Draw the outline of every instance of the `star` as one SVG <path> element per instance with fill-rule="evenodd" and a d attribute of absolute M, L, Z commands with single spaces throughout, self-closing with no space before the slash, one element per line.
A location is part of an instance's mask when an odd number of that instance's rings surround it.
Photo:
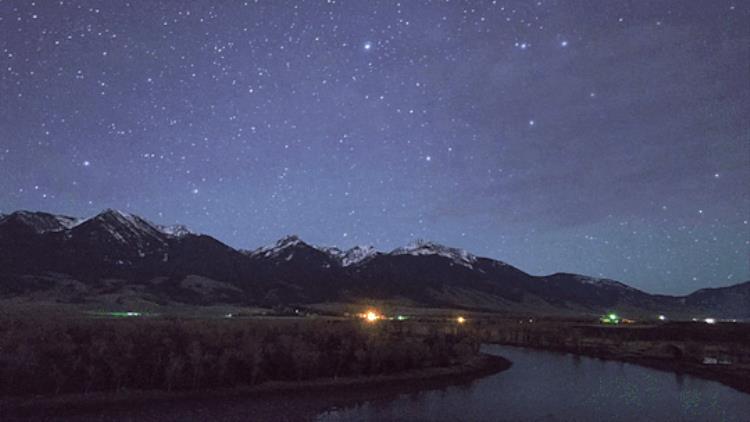
<path fill-rule="evenodd" d="M 701 265 L 699 281 L 750 278 L 745 251 L 749 193 L 739 185 L 750 169 L 742 159 L 749 151 L 739 109 L 747 109 L 746 82 L 747 32 L 740 28 L 745 5 L 730 0 L 709 14 L 696 2 L 669 0 L 600 9 L 598 0 L 581 0 L 581 6 L 564 10 L 545 0 L 530 1 L 530 7 L 490 2 L 295 2 L 217 2 L 194 0 L 190 11 L 168 0 L 150 0 L 159 12 L 100 1 L 101 16 L 61 1 L 13 2 L 11 17 L 0 16 L 6 39 L 0 49 L 0 86 L 4 88 L 0 109 L 5 137 L 0 140 L 0 212 L 27 207 L 85 217 L 98 208 L 121 207 L 168 225 L 180 214 L 188 225 L 203 227 L 233 247 L 254 248 L 290 230 L 327 246 L 360 239 L 390 250 L 420 236 L 507 261 L 532 272 L 553 272 L 566 268 L 585 274 L 622 275 L 622 263 L 630 270 L 622 282 L 678 293 L 711 286 L 691 282 L 692 238 L 699 238 L 707 263 L 721 255 L 721 265 Z M 477 222 L 488 216 L 501 222 L 483 230 Z M 646 197 L 610 194 L 613 186 L 623 192 L 647 192 Z M 445 225 L 416 213 L 451 217 Z M 680 104 L 679 114 L 657 104 Z M 661 253 L 669 236 L 672 252 Z M 632 268 L 626 254 L 643 264 Z M 396 222 L 388 218 L 399 209 Z"/>

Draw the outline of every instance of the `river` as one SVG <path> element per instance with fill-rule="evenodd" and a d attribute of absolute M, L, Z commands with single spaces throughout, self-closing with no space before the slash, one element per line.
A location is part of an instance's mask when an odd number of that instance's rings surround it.
<path fill-rule="evenodd" d="M 59 409 L 53 414 L 33 416 L 22 420 L 114 421 L 162 422 L 167 421 L 310 421 L 330 422 L 353 421 L 473 421 L 712 421 L 750 421 L 750 396 L 718 383 L 689 376 L 660 371 L 631 364 L 509 346 L 486 345 L 483 352 L 502 356 L 512 361 L 514 366 L 505 371 L 466 383 L 445 387 L 420 389 L 409 383 L 388 387 L 367 387 L 242 397 L 213 398 L 165 401 L 145 405 L 95 406 L 88 409 Z"/>
<path fill-rule="evenodd" d="M 488 345 L 483 349 L 487 353 L 500 355 L 512 361 L 513 365 L 509 370 L 463 385 L 402 395 L 385 399 L 363 401 L 343 408 L 328 409 L 316 417 L 320 421 L 531 421 L 750 421 L 750 396 L 715 382 L 624 363 L 508 346 Z"/>

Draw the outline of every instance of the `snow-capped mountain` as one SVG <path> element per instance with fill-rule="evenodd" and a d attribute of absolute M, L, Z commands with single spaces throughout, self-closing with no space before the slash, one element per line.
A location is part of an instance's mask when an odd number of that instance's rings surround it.
<path fill-rule="evenodd" d="M 289 260 L 294 253 L 293 248 L 303 245 L 307 248 L 315 249 L 326 254 L 337 262 L 343 267 L 355 266 L 383 253 L 370 245 L 364 246 L 358 245 L 346 250 L 330 246 L 314 246 L 306 243 L 295 235 L 289 235 L 282 238 L 272 245 L 264 246 L 250 252 L 249 256 L 270 258 L 285 255 Z M 409 245 L 396 249 L 386 255 L 410 255 L 417 256 L 434 255 L 447 258 L 457 264 L 466 266 L 470 268 L 477 258 L 473 255 L 464 250 L 445 246 L 434 242 L 424 241 L 417 241 Z"/>
<path fill-rule="evenodd" d="M 251 251 L 249 255 L 255 257 L 261 257 L 268 258 L 281 256 L 284 252 L 289 259 L 295 253 L 290 249 L 302 245 L 311 247 L 305 243 L 296 235 L 288 235 L 278 240 L 275 244 L 258 248 L 257 250 Z"/>
<path fill-rule="evenodd" d="M 160 226 L 133 214 L 109 209 L 86 220 L 44 213 L 21 211 L 0 217 L 0 297 L 49 287 L 50 279 L 76 280 L 92 292 L 106 280 L 116 280 L 146 295 L 143 300 L 177 301 L 194 303 L 229 302 L 265 305 L 338 301 L 358 301 L 364 298 L 386 300 L 397 299 L 434 307 L 444 306 L 516 312 L 584 312 L 597 313 L 624 306 L 649 312 L 686 309 L 709 309 L 712 315 L 722 316 L 722 308 L 737 318 L 750 318 L 750 282 L 731 289 L 705 290 L 687 297 L 673 297 L 647 294 L 617 281 L 563 273 L 546 276 L 533 276 L 501 261 L 476 256 L 464 250 L 426 241 L 419 241 L 386 253 L 369 246 L 356 246 L 347 250 L 309 245 L 297 236 L 287 236 L 270 245 L 251 252 L 238 251 L 209 236 L 192 233 L 183 226 Z M 219 294 L 207 296 L 194 290 L 196 280 L 204 280 L 207 286 L 224 286 Z"/>
<path fill-rule="evenodd" d="M 395 249 L 389 254 L 394 255 L 411 255 L 415 256 L 426 255 L 435 255 L 445 257 L 451 260 L 453 263 L 471 268 L 476 261 L 477 257 L 462 249 L 449 247 L 433 242 L 421 240 L 417 240 L 411 244 L 400 248 Z"/>
<path fill-rule="evenodd" d="M 637 290 L 623 283 L 613 280 L 604 278 L 600 278 L 587 276 L 574 274 L 568 274 L 571 278 L 581 283 L 585 284 L 589 284 L 601 286 L 606 286 L 614 288 L 621 288 L 635 290 Z"/>
<path fill-rule="evenodd" d="M 335 260 L 340 261 L 342 260 L 346 253 L 347 252 L 337 247 L 327 246 L 316 246 L 316 248 L 325 253 Z"/>
<path fill-rule="evenodd" d="M 336 247 L 322 246 L 317 246 L 311 245 L 303 241 L 297 235 L 288 235 L 278 240 L 275 244 L 261 247 L 248 253 L 251 256 L 269 258 L 282 256 L 287 260 L 293 259 L 296 248 L 302 248 L 316 250 L 326 255 L 341 266 L 346 267 L 358 264 L 380 253 L 372 246 L 356 246 L 348 250 L 342 250 Z"/>
<path fill-rule="evenodd" d="M 114 242 L 123 245 L 131 245 L 140 248 L 166 243 L 165 234 L 154 225 L 141 217 L 117 210 L 108 209 L 93 217 L 85 220 L 72 228 L 72 235 L 85 236 L 105 242 Z"/>
<path fill-rule="evenodd" d="M 181 238 L 191 234 L 195 234 L 188 228 L 184 225 L 177 224 L 175 225 L 170 225 L 168 226 L 160 225 L 156 227 L 163 233 L 169 236 L 177 238 Z"/>
<path fill-rule="evenodd" d="M 341 258 L 341 262 L 344 267 L 350 266 L 357 265 L 366 261 L 381 253 L 372 246 L 361 246 L 357 245 L 344 252 Z"/>
<path fill-rule="evenodd" d="M 42 212 L 17 211 L 10 214 L 0 217 L 0 225 L 16 225 L 25 227 L 33 231 L 38 234 L 61 231 L 72 228 L 80 222 L 76 218 L 60 215 L 55 215 Z"/>
<path fill-rule="evenodd" d="M 338 262 L 343 267 L 353 266 L 361 263 L 381 253 L 372 246 L 362 246 L 358 245 L 346 250 L 342 250 L 336 247 L 320 246 L 317 248 L 326 253 Z"/>

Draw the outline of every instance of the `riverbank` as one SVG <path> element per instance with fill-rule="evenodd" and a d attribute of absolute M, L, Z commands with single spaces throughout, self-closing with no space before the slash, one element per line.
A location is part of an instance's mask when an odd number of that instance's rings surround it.
<path fill-rule="evenodd" d="M 505 321 L 481 328 L 484 341 L 498 344 L 525 347 L 537 349 L 631 363 L 663 371 L 689 375 L 721 383 L 742 392 L 750 394 L 750 326 L 743 324 L 712 325 L 704 324 L 666 324 L 651 326 L 619 326 L 613 327 L 549 321 L 520 324 L 516 321 L 510 322 Z"/>
<path fill-rule="evenodd" d="M 426 368 L 385 375 L 318 379 L 298 382 L 274 381 L 252 386 L 230 388 L 176 392 L 156 391 L 123 391 L 115 393 L 72 394 L 56 396 L 38 396 L 30 398 L 12 398 L 0 399 L 0 416 L 3 420 L 18 419 L 45 419 L 53 416 L 57 419 L 84 415 L 111 418 L 110 413 L 135 408 L 141 408 L 164 402 L 178 403 L 182 401 L 192 403 L 197 400 L 215 400 L 232 398 L 252 400 L 264 400 L 309 394 L 326 395 L 332 397 L 336 397 L 343 393 L 359 392 L 368 390 L 385 389 L 391 392 L 395 391 L 408 392 L 446 387 L 467 382 L 506 370 L 513 364 L 506 359 L 498 356 L 480 354 L 461 364 L 445 367 Z"/>
<path fill-rule="evenodd" d="M 695 376 L 699 378 L 718 382 L 750 395 L 750 370 L 746 368 L 738 368 L 727 365 L 709 365 L 688 361 L 677 361 L 644 356 L 636 356 L 625 354 L 604 353 L 600 352 L 575 350 L 563 347 L 545 346 L 536 346 L 502 343 L 495 343 L 501 345 L 506 345 L 547 351 L 565 354 L 570 354 L 610 361 L 616 361 L 634 364 L 665 372 Z"/>

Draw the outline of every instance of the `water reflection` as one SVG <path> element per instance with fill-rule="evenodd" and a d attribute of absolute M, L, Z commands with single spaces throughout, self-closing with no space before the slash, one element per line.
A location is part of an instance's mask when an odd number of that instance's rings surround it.
<path fill-rule="evenodd" d="M 746 421 L 750 412 L 750 396 L 714 382 L 654 370 L 630 364 L 502 346 L 488 346 L 485 351 L 505 356 L 515 363 L 508 371 L 466 385 L 367 400 L 321 413 L 316 418 L 320 421 L 467 421 L 535 420 L 540 421 L 594 421 L 598 420 L 619 421 L 646 420 L 677 421 Z"/>

